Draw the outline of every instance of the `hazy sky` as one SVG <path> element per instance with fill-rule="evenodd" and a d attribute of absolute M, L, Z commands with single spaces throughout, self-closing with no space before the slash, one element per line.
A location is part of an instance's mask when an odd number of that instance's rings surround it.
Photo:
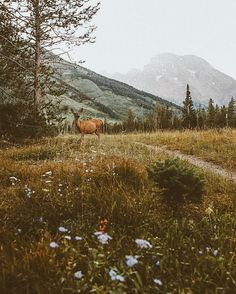
<path fill-rule="evenodd" d="M 98 27 L 96 34 L 97 38 L 96 43 L 79 47 L 73 50 L 73 59 L 77 61 L 81 59 L 86 61 L 85 66 L 97 72 L 110 72 L 108 73 L 120 72 L 124 73 L 133 68 L 142 68 L 151 58 L 157 54 L 167 52 L 181 54 L 195 54 L 205 59 L 218 69 L 236 78 L 236 0 L 101 0 L 101 8 L 94 22 Z"/>

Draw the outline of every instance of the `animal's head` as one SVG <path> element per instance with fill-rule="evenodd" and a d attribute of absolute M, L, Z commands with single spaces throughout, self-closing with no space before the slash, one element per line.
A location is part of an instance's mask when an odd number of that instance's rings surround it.
<path fill-rule="evenodd" d="M 82 108 L 78 111 L 74 111 L 71 107 L 71 111 L 73 114 L 75 119 L 79 119 L 83 111 L 83 108 Z"/>

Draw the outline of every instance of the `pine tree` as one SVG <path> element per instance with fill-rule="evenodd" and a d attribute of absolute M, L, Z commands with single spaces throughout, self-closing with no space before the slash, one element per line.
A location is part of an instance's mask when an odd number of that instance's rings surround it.
<path fill-rule="evenodd" d="M 215 111 L 214 102 L 212 98 L 209 99 L 207 114 L 207 118 L 206 123 L 207 127 L 212 128 L 214 128 L 215 124 Z"/>
<path fill-rule="evenodd" d="M 130 108 L 127 115 L 127 119 L 126 119 L 123 124 L 126 131 L 130 132 L 134 131 L 135 127 L 135 120 L 134 115 L 131 109 Z"/>
<path fill-rule="evenodd" d="M 184 101 L 183 102 L 184 107 L 183 108 L 182 125 L 184 128 L 188 128 L 191 129 L 196 127 L 197 123 L 197 117 L 195 109 L 194 111 L 193 102 L 191 96 L 190 88 L 188 84 L 187 83 L 186 96 L 186 97 Z"/>
<path fill-rule="evenodd" d="M 228 123 L 227 118 L 227 114 L 228 116 L 227 112 L 227 108 L 223 105 L 220 110 L 221 113 L 220 118 L 220 127 L 226 127 Z"/>
<path fill-rule="evenodd" d="M 30 52 L 28 48 L 27 48 L 29 44 L 23 39 L 21 37 L 19 33 L 19 29 L 14 25 L 8 12 L 3 5 L 0 5 L 0 91 L 2 98 L 2 103 L 4 102 L 9 103 L 7 102 L 15 103 L 21 99 L 27 100 L 31 93 L 29 72 L 32 68 L 33 64 L 30 60 Z"/>
<path fill-rule="evenodd" d="M 236 127 L 236 102 L 233 97 L 232 97 L 228 105 L 228 126 L 231 127 Z"/>
<path fill-rule="evenodd" d="M 214 126 L 218 128 L 219 127 L 221 127 L 221 111 L 218 105 L 216 103 L 215 110 L 215 115 Z"/>

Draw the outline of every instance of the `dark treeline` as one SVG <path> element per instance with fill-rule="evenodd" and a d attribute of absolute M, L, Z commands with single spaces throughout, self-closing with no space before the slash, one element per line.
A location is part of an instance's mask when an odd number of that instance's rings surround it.
<path fill-rule="evenodd" d="M 162 129 L 200 129 L 220 128 L 229 127 L 233 128 L 236 127 L 236 100 L 232 97 L 227 105 L 220 106 L 214 103 L 212 98 L 209 99 L 208 108 L 200 106 L 196 108 L 192 99 L 189 85 L 187 85 L 186 96 L 183 102 L 183 106 L 182 113 L 177 113 L 168 106 L 158 105 L 156 106 L 150 115 L 141 119 L 136 117 L 130 109 L 126 119 L 120 123 L 110 124 L 105 120 L 104 123 L 104 133 L 136 132 L 151 132 Z"/>

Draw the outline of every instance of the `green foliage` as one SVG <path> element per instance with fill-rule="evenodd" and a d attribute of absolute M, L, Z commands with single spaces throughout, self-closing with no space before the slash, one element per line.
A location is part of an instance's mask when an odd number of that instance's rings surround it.
<path fill-rule="evenodd" d="M 197 125 L 197 119 L 196 112 L 193 106 L 193 103 L 189 86 L 187 83 L 186 97 L 183 103 L 184 107 L 183 106 L 182 124 L 183 127 L 186 128 L 192 129 L 196 127 Z"/>
<path fill-rule="evenodd" d="M 202 174 L 196 168 L 190 167 L 182 161 L 178 159 L 168 159 L 164 161 L 158 161 L 151 167 L 148 170 L 150 176 L 154 181 L 162 190 L 163 195 L 165 200 L 169 203 L 180 204 L 187 201 L 194 202 L 198 202 L 202 200 L 204 189 L 204 180 Z"/>
<path fill-rule="evenodd" d="M 39 138 L 45 136 L 52 136 L 57 134 L 57 126 L 62 123 L 64 119 L 60 105 L 60 101 L 55 102 L 49 101 L 40 106 L 40 108 L 34 113 L 34 108 L 31 104 L 27 103 L 7 104 L 0 104 L 0 132 L 3 139 L 17 140 L 27 138 Z"/>

